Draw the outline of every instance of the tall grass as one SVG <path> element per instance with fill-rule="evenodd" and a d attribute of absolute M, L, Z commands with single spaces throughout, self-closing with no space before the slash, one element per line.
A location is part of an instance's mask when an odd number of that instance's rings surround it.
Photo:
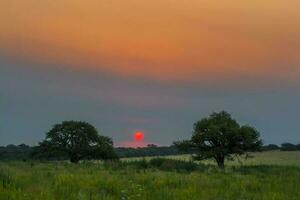
<path fill-rule="evenodd" d="M 189 162 L 158 158 L 131 162 L 127 161 L 100 164 L 98 163 L 86 162 L 76 165 L 65 162 L 34 163 L 26 162 L 12 162 L 0 163 L 0 200 L 92 200 L 106 199 L 111 200 L 129 199 L 134 200 L 178 200 L 259 200 L 296 200 L 300 199 L 300 168 L 296 165 L 284 166 L 272 164 L 273 165 L 253 165 L 255 164 L 241 166 L 237 165 L 228 167 L 224 170 L 218 170 L 215 166 L 209 165 L 201 165 Z"/>

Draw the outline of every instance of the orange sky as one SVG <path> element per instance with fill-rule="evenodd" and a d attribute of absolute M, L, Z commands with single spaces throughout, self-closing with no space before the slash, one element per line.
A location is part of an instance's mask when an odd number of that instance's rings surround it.
<path fill-rule="evenodd" d="M 0 2 L 0 50 L 15 56 L 39 62 L 59 62 L 78 67 L 97 69 L 128 76 L 144 77 L 156 80 L 176 80 L 207 79 L 214 77 L 239 76 L 247 75 L 274 76 L 289 78 L 299 77 L 300 51 L 300 0 L 294 0 L 228 0 L 224 1 L 216 0 L 163 0 L 159 1 L 147 0 L 62 0 L 58 1 L 48 0 L 8 0 Z"/>

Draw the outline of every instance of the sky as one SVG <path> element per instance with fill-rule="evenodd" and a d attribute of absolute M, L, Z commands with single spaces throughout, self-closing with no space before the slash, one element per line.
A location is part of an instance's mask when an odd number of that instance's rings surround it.
<path fill-rule="evenodd" d="M 283 142 L 300 143 L 300 25 L 300 0 L 247 0 L 243 1 L 235 0 L 220 1 L 214 0 L 163 0 L 159 1 L 141 0 L 62 0 L 58 1 L 48 0 L 0 1 L 0 145 L 25 143 L 34 146 L 45 137 L 45 133 L 55 124 L 65 120 L 82 120 L 93 124 L 101 134 L 112 138 L 116 146 L 141 146 L 151 143 L 159 145 L 170 145 L 173 141 L 189 138 L 192 133 L 193 123 L 216 111 L 226 110 L 242 124 L 250 124 L 259 130 L 264 142 L 279 144 Z M 136 144 L 133 135 L 137 131 L 144 132 L 144 141 Z"/>

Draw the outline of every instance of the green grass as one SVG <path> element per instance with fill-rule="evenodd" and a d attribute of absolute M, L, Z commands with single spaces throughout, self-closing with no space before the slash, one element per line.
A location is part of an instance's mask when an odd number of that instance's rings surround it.
<path fill-rule="evenodd" d="M 253 153 L 249 154 L 254 157 L 253 158 L 245 159 L 241 159 L 241 163 L 237 160 L 232 161 L 228 160 L 226 161 L 226 165 L 232 166 L 247 165 L 271 165 L 292 166 L 299 166 L 300 168 L 300 151 L 265 151 L 267 152 L 257 153 Z M 161 158 L 170 158 L 172 159 L 189 161 L 193 158 L 189 155 L 176 155 L 174 156 L 161 156 Z M 145 159 L 140 157 L 135 157 L 133 158 L 124 158 L 121 160 L 125 161 L 129 161 Z M 216 163 L 212 160 L 204 160 L 206 161 L 201 161 L 198 163 L 210 164 L 215 165 Z M 152 157 L 145 157 L 146 161 L 152 159 Z"/>
<path fill-rule="evenodd" d="M 178 164 L 177 162 L 167 161 L 168 165 L 163 165 L 164 168 L 157 167 L 152 167 L 144 161 L 129 162 L 133 159 L 128 159 L 120 163 L 112 163 L 108 164 L 87 162 L 76 165 L 65 162 L 34 163 L 28 162 L 0 162 L 0 200 L 33 200 L 37 199 L 46 200 L 85 200 L 111 199 L 118 200 L 122 199 L 143 200 L 151 199 L 156 200 L 187 200 L 279 200 L 283 199 L 290 200 L 296 200 L 300 199 L 300 152 L 265 152 L 261 153 L 257 153 L 255 158 L 246 161 L 242 166 L 237 162 L 228 162 L 228 167 L 224 170 L 218 170 L 214 165 L 206 165 L 206 167 L 193 168 L 189 171 L 176 171 L 172 170 L 174 166 L 181 165 L 185 168 L 184 163 Z M 176 156 L 171 159 L 184 160 L 189 159 L 188 156 Z M 160 161 L 156 161 L 152 163 L 158 167 Z"/>

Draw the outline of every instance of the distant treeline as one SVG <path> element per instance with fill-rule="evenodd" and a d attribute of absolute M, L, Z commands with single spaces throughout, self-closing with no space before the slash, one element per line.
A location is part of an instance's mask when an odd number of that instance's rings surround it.
<path fill-rule="evenodd" d="M 159 156 L 176 155 L 189 153 L 193 153 L 189 151 L 187 151 L 183 152 L 178 150 L 175 146 L 158 146 L 151 144 L 146 147 L 135 148 L 121 147 L 115 148 L 116 153 L 117 153 L 120 158 L 131 157 L 138 157 L 155 156 Z"/>
<path fill-rule="evenodd" d="M 174 146 L 158 146 L 151 144 L 146 147 L 133 148 L 125 147 L 119 147 L 115 148 L 115 151 L 120 158 L 131 157 L 136 157 L 157 156 L 176 155 L 190 153 L 192 152 L 184 152 L 180 151 Z M 10 144 L 12 145 L 8 145 L 5 147 L 0 147 L 0 160 L 20 160 L 37 159 L 41 159 L 48 160 L 46 159 L 55 160 L 61 160 L 66 159 L 68 158 L 63 155 L 58 156 L 60 157 L 41 158 L 40 156 L 36 156 L 35 153 L 35 147 L 31 147 L 27 145 L 23 144 L 19 145 L 14 145 Z"/>
<path fill-rule="evenodd" d="M 158 146 L 150 144 L 146 147 L 135 148 L 123 147 L 118 147 L 114 149 L 120 158 L 131 157 L 137 157 L 156 156 L 179 155 L 179 154 L 194 153 L 192 152 L 184 152 L 180 151 L 174 146 Z M 34 148 L 24 144 L 18 145 L 11 145 L 13 144 L 5 146 L 0 146 L 0 160 L 24 160 L 37 159 L 41 159 L 40 157 L 38 158 L 34 157 Z M 295 151 L 300 150 L 300 144 L 297 145 L 289 143 L 284 143 L 279 146 L 275 144 L 271 144 L 263 146 L 262 150 L 265 151 L 275 150 L 288 151 Z M 60 160 L 65 158 L 62 156 L 58 158 L 50 158 L 53 160 Z"/>
<path fill-rule="evenodd" d="M 300 150 L 300 144 L 294 145 L 296 144 L 288 143 L 282 143 L 281 146 L 279 146 L 275 144 L 271 144 L 263 146 L 262 149 L 264 151 L 274 150 L 289 151 L 295 151 Z"/>

